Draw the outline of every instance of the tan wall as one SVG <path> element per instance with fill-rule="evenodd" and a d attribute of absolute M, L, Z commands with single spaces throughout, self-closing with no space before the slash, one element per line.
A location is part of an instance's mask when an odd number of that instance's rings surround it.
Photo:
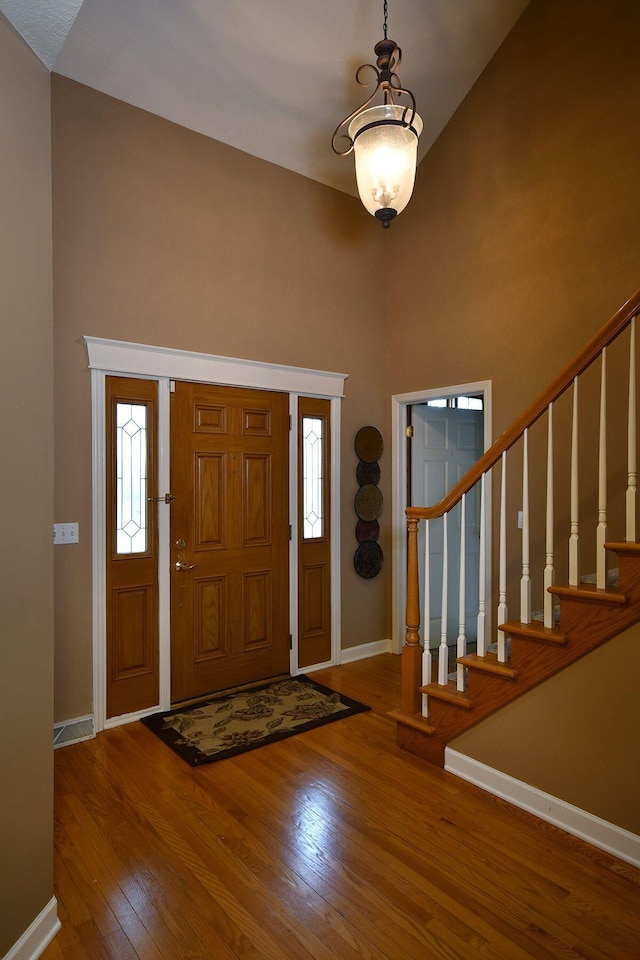
<path fill-rule="evenodd" d="M 449 746 L 460 752 L 640 836 L 640 763 L 638 745 L 637 674 L 640 626 L 636 625 L 611 641 L 456 739 Z M 609 690 L 614 692 L 616 709 L 603 709 L 603 697 Z"/>
<path fill-rule="evenodd" d="M 493 379 L 493 437 L 497 437 L 640 284 L 640 193 L 638 183 L 640 73 L 635 42 L 640 30 L 640 8 L 634 0 L 587 0 L 579 4 L 565 0 L 534 0 L 420 166 L 414 198 L 397 225 L 399 241 L 391 279 L 389 319 L 398 334 L 389 341 L 389 393 L 396 393 L 484 379 Z M 510 475 L 508 526 L 511 543 L 518 547 L 517 510 L 522 506 L 516 457 Z M 615 684 L 598 692 L 597 713 L 603 718 L 624 716 Z M 577 781 L 573 802 L 591 811 L 596 805 L 596 785 Z M 521 751 L 512 738 L 500 753 L 500 769 L 513 773 Z M 597 409 L 590 400 L 582 415 L 584 443 L 592 442 Z M 494 728 L 485 724 L 473 738 L 472 756 L 489 747 Z M 619 667 L 635 674 L 640 666 L 640 644 L 627 650 L 631 659 Z M 539 751 L 527 776 L 543 778 L 547 756 Z M 562 683 L 589 688 L 579 668 L 568 671 Z M 508 599 L 512 617 L 520 609 L 517 592 L 511 588 Z M 566 525 L 557 563 L 566 565 Z M 596 569 L 585 548 L 582 560 L 584 572 Z M 568 437 L 558 443 L 565 472 Z M 606 750 L 607 762 L 619 751 L 614 737 Z M 593 766 L 601 761 L 600 742 L 593 742 Z M 629 756 L 622 747 L 618 758 L 621 776 Z M 583 743 L 572 741 L 571 749 L 581 752 Z M 563 481 L 565 509 L 569 486 Z M 536 494 L 537 516 L 542 499 Z M 622 538 L 620 527 L 610 533 Z M 538 536 L 537 557 L 543 547 Z"/>
<path fill-rule="evenodd" d="M 0 248 L 1 295 L 0 354 L 2 358 L 0 443 L 3 453 L 0 470 L 4 546 L 0 558 L 0 608 L 2 612 L 2 669 L 0 673 L 0 728 L 2 732 L 2 782 L 0 800 L 0 956 L 4 956 L 52 898 L 52 765 L 53 599 L 52 336 L 50 86 L 48 73 L 0 15 L 0 141 L 2 145 Z"/>
<path fill-rule="evenodd" d="M 632 0 L 587 0 L 579 5 L 568 0 L 534 0 L 420 166 L 414 197 L 398 222 L 397 249 L 390 281 L 390 321 L 396 333 L 389 347 L 389 386 L 392 393 L 490 378 L 494 380 L 494 436 L 498 435 L 640 284 L 638 219 L 637 158 L 640 141 L 640 115 L 637 110 L 640 76 L 634 44 L 640 25 L 640 7 Z"/>
<path fill-rule="evenodd" d="M 56 556 L 56 718 L 64 719 L 92 712 L 91 587 L 91 457 L 89 372 L 80 338 L 83 334 L 348 373 L 343 414 L 342 470 L 343 647 L 378 640 L 387 636 L 385 571 L 376 580 L 363 581 L 353 572 L 355 471 L 354 436 L 359 427 L 370 422 L 384 429 L 388 413 L 384 393 L 384 314 L 377 289 L 361 279 L 374 269 L 382 251 L 383 236 L 362 212 L 358 201 L 60 77 L 53 76 L 54 239 L 56 403 L 56 516 L 80 522 L 81 542 Z"/>

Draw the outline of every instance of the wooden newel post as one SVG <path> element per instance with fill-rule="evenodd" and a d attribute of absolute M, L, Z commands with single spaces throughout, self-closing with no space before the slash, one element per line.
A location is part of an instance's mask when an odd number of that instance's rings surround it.
<path fill-rule="evenodd" d="M 406 640 L 402 652 L 402 669 L 401 708 L 404 713 L 414 714 L 420 712 L 421 698 L 420 689 L 421 681 L 421 666 L 422 650 L 419 633 L 420 619 L 419 584 L 418 549 L 418 519 L 408 518 L 407 576 L 406 627 Z"/>

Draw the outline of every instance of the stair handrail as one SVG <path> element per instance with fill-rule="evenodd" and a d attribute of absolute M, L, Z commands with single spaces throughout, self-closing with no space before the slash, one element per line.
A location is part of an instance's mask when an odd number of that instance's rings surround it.
<path fill-rule="evenodd" d="M 569 387 L 598 357 L 604 348 L 610 345 L 640 311 L 640 288 L 592 338 L 576 356 L 551 382 L 525 410 L 501 435 L 439 503 L 428 507 L 407 507 L 405 513 L 409 521 L 435 519 L 450 511 L 487 471 L 498 463 L 504 452 L 511 448 L 522 436 L 545 412 L 551 403 L 556 401 Z"/>

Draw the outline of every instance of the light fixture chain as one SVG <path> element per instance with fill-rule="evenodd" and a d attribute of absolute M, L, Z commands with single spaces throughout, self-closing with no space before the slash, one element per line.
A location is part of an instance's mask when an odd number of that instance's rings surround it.
<path fill-rule="evenodd" d="M 384 22 L 383 26 L 384 34 L 384 39 L 387 40 L 387 30 L 388 8 L 388 4 L 387 0 L 384 0 L 383 8 L 384 16 Z"/>

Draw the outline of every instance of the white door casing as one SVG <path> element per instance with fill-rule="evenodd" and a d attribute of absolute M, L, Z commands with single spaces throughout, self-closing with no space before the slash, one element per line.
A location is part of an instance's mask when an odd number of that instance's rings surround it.
<path fill-rule="evenodd" d="M 279 365 L 85 336 L 91 379 L 92 411 L 92 523 L 93 607 L 93 710 L 96 731 L 121 724 L 170 706 L 170 677 L 169 510 L 160 508 L 158 519 L 159 543 L 159 634 L 160 688 L 158 705 L 140 713 L 106 719 L 106 606 L 105 521 L 105 375 L 138 377 L 158 380 L 158 490 L 160 495 L 169 492 L 169 398 L 172 380 L 187 380 L 285 392 L 289 394 L 291 419 L 296 423 L 298 395 L 331 399 L 331 484 L 334 491 L 340 490 L 340 438 L 341 400 L 344 396 L 345 374 Z M 290 627 L 292 635 L 291 674 L 297 675 L 297 633 L 298 611 L 297 588 L 297 433 L 293 429 L 290 433 L 290 493 L 289 516 L 293 533 L 290 545 Z M 332 577 L 331 582 L 332 664 L 340 661 L 340 511 L 335 509 L 332 513 Z"/>
<path fill-rule="evenodd" d="M 491 446 L 491 425 L 492 421 L 491 398 L 492 381 L 480 381 L 428 389 L 392 396 L 392 630 L 392 650 L 400 654 L 405 639 L 406 569 L 406 537 L 407 477 L 408 471 L 406 441 L 407 407 L 433 399 L 475 395 L 483 396 L 484 432 L 484 450 Z M 489 485 L 486 492 L 486 531 L 490 530 L 491 520 L 491 501 Z M 491 571 L 490 556 L 488 552 L 486 566 L 486 583 L 490 585 Z M 422 576 L 423 558 L 419 557 Z M 425 635 L 421 625 L 421 638 Z M 490 536 L 485 541 L 490 544 Z"/>

